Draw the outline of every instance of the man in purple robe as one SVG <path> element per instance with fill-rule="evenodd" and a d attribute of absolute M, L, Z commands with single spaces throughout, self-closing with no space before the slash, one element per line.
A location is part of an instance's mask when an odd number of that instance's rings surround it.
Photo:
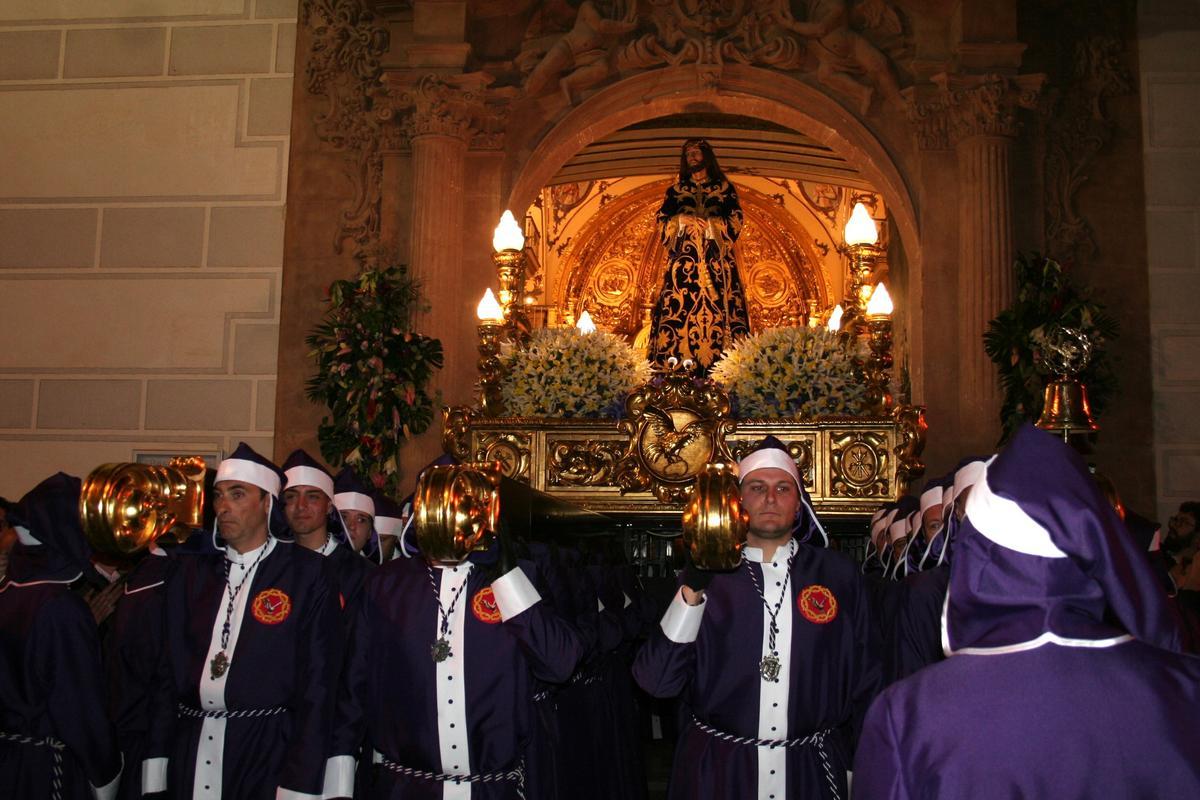
<path fill-rule="evenodd" d="M 213 532 L 215 551 L 201 550 L 178 556 L 178 564 L 168 583 L 165 604 L 166 652 L 155 680 L 154 717 L 142 771 L 143 794 L 167 792 L 173 797 L 194 799 L 307 800 L 321 795 L 340 663 L 341 623 L 336 586 L 326 558 L 271 534 L 268 521 L 282 485 L 278 468 L 243 443 L 217 468 L 213 502 L 219 534 Z"/>
<path fill-rule="evenodd" d="M 583 650 L 577 635 L 542 599 L 533 562 L 516 562 L 505 542 L 497 540 L 490 549 L 460 562 L 433 561 L 421 556 L 391 560 L 369 574 L 350 635 L 332 752 L 325 777 L 325 797 L 351 797 L 359 749 L 373 770 L 365 796 L 411 800 L 509 800 L 522 796 L 526 779 L 522 758 L 533 731 L 535 681 L 562 683 L 571 676 Z"/>
<path fill-rule="evenodd" d="M 1099 490 L 1079 456 L 1053 436 L 1027 425 L 1018 431 L 1005 451 L 987 464 L 984 477 L 970 489 L 954 546 L 948 594 L 942 616 L 942 643 L 948 659 L 888 688 L 871 707 L 856 757 L 854 796 L 865 800 L 937 797 L 1001 798 L 1200 797 L 1200 661 L 1184 654 L 1180 622 L 1145 558 Z"/>
<path fill-rule="evenodd" d="M 350 546 L 341 516 L 334 505 L 335 487 L 333 476 L 304 450 L 298 449 L 291 454 L 283 465 L 284 478 L 283 503 L 288 526 L 295 543 L 328 558 L 337 584 L 337 595 L 341 609 L 352 608 L 359 596 L 371 562 L 358 556 Z"/>
<path fill-rule="evenodd" d="M 847 774 L 860 721 L 881 682 L 877 634 L 869 618 L 865 587 L 857 566 L 838 552 L 801 542 L 822 531 L 805 493 L 796 463 L 778 440 L 770 437 L 739 463 L 742 503 L 749 515 L 749 533 L 741 565 L 733 572 L 718 574 L 686 568 L 680 588 L 661 623 L 635 659 L 634 677 L 654 697 L 680 696 L 694 717 L 679 738 L 668 796 L 704 800 L 847 798 Z"/>
<path fill-rule="evenodd" d="M 79 521 L 80 479 L 58 473 L 39 484 L 23 498 L 9 519 L 19 538 L 11 553 L 7 574 L 0 581 L 0 798 L 109 799 L 115 796 L 122 765 L 115 732 L 106 712 L 99 638 L 91 610 L 68 586 L 91 571 L 90 552 Z"/>

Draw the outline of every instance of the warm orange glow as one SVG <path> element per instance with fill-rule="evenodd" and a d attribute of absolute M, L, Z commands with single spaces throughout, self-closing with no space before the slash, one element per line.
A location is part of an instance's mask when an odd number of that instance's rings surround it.
<path fill-rule="evenodd" d="M 841 322 L 844 312 L 842 307 L 839 303 L 832 311 L 826 326 L 827 330 L 831 332 L 835 332 L 839 330 L 841 326 Z"/>
<path fill-rule="evenodd" d="M 587 334 L 596 332 L 596 327 L 589 313 L 585 309 L 580 316 L 576 324 L 576 328 L 582 333 Z"/>

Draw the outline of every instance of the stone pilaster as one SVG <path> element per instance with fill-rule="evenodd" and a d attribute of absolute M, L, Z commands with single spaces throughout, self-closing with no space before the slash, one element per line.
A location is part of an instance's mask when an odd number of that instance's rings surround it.
<path fill-rule="evenodd" d="M 1001 395 L 996 370 L 984 351 L 983 336 L 989 323 L 1012 299 L 1013 213 L 1009 160 L 1012 144 L 1019 131 L 1019 109 L 1033 107 L 1045 78 L 1041 75 L 941 75 L 931 79 L 938 91 L 920 98 L 910 93 L 908 111 L 922 149 L 954 149 L 957 165 L 959 207 L 958 220 L 958 289 L 957 293 L 959 394 L 960 419 L 976 445 L 994 443 Z"/>

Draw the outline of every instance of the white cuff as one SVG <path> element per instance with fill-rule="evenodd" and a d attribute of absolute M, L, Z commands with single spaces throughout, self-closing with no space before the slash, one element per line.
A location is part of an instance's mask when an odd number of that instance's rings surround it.
<path fill-rule="evenodd" d="M 697 606 L 689 605 L 684 599 L 680 587 L 660 623 L 660 627 L 669 640 L 679 644 L 687 644 L 696 640 L 703 616 L 706 604 L 706 598 Z"/>
<path fill-rule="evenodd" d="M 605 610 L 605 606 L 600 598 L 597 598 L 597 602 L 598 610 L 599 612 L 603 612 Z"/>
<path fill-rule="evenodd" d="M 627 608 L 632 605 L 632 600 L 627 594 L 623 592 L 623 596 L 624 600 L 623 604 L 623 608 Z"/>
<path fill-rule="evenodd" d="M 501 614 L 502 621 L 507 621 L 520 614 L 541 600 L 541 596 L 519 566 L 506 574 L 494 580 L 491 585 L 496 602 Z"/>
<path fill-rule="evenodd" d="M 352 797 L 354 793 L 354 783 L 356 768 L 355 758 L 351 755 L 332 756 L 327 760 L 325 769 L 323 794 L 323 798 Z"/>
<path fill-rule="evenodd" d="M 166 791 L 167 785 L 168 757 L 143 759 L 141 773 L 141 789 L 142 795 Z"/>
<path fill-rule="evenodd" d="M 315 794 L 299 792 L 281 787 L 277 787 L 276 800 L 324 800 L 325 794 Z"/>
<path fill-rule="evenodd" d="M 122 765 L 117 774 L 108 784 L 98 787 L 89 784 L 95 800 L 112 800 L 116 797 L 121 776 L 124 770 L 123 755 L 122 757 Z"/>

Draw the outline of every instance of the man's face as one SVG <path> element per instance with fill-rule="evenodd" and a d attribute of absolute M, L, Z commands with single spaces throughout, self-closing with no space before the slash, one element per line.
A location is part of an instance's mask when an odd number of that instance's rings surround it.
<path fill-rule="evenodd" d="M 1170 518 L 1168 525 L 1168 533 L 1165 542 L 1170 546 L 1176 548 L 1188 547 L 1196 540 L 1197 528 L 1195 515 L 1188 512 L 1180 511 Z"/>
<path fill-rule="evenodd" d="M 251 544 L 251 550 L 259 538 L 265 541 L 270 504 L 270 495 L 255 485 L 235 480 L 228 480 L 215 483 L 213 504 L 221 536 L 232 546 L 240 551 L 239 544 Z"/>
<path fill-rule="evenodd" d="M 356 552 L 361 552 L 366 545 L 370 538 L 373 522 L 372 517 L 362 512 L 353 510 L 340 511 L 352 548 Z"/>
<path fill-rule="evenodd" d="M 324 529 L 331 501 L 325 493 L 316 487 L 308 486 L 297 486 L 286 489 L 283 495 L 285 515 L 290 528 L 297 536 L 305 536 Z"/>
<path fill-rule="evenodd" d="M 690 170 L 695 171 L 704 166 L 704 155 L 699 145 L 691 144 L 686 147 L 685 152 L 685 160 Z"/>
<path fill-rule="evenodd" d="M 922 515 L 922 523 L 926 541 L 932 541 L 935 536 L 940 532 L 943 526 L 942 516 L 943 504 L 939 503 L 929 507 Z"/>
<path fill-rule="evenodd" d="M 781 538 L 790 534 L 793 529 L 801 502 L 798 488 L 790 473 L 778 468 L 763 468 L 750 473 L 741 483 L 741 502 L 749 517 L 749 529 L 753 535 L 766 539 Z"/>

